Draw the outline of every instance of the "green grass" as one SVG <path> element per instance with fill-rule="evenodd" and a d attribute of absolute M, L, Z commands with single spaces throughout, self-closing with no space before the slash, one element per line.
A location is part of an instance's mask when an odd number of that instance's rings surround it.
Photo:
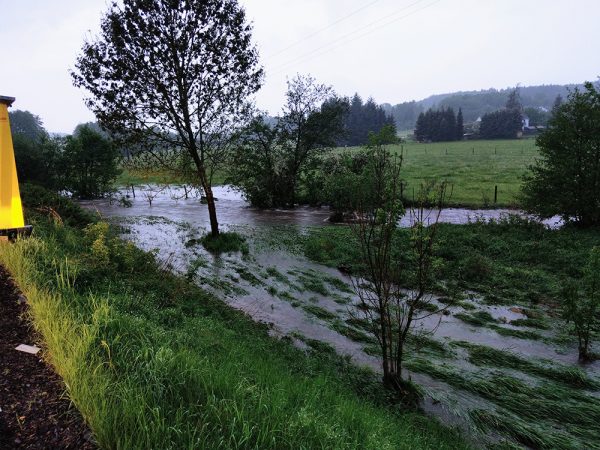
<path fill-rule="evenodd" d="M 418 359 L 409 362 L 407 366 L 411 370 L 427 374 L 452 386 L 480 396 L 496 405 L 495 413 L 484 411 L 472 413 L 477 424 L 514 438 L 521 443 L 535 448 L 554 449 L 594 448 L 600 445 L 600 404 L 596 398 L 553 382 L 545 382 L 531 386 L 520 380 L 495 372 L 469 375 L 454 370 L 445 364 L 436 364 L 424 359 Z"/>
<path fill-rule="evenodd" d="M 249 248 L 244 237 L 235 232 L 220 232 L 218 236 L 214 237 L 210 234 L 203 236 L 200 241 L 205 248 L 210 252 L 216 254 L 240 252 L 244 255 L 249 255 Z"/>
<path fill-rule="evenodd" d="M 86 233 L 40 219 L 35 222 L 35 237 L 10 245 L 0 246 L 0 261 L 11 273 L 30 301 L 33 324 L 43 338 L 47 357 L 64 380 L 70 397 L 90 426 L 101 448 L 154 448 L 169 449 L 192 448 L 420 448 L 443 449 L 465 448 L 466 444 L 454 432 L 419 414 L 388 406 L 387 395 L 374 375 L 339 361 L 304 354 L 286 341 L 269 337 L 267 330 L 190 283 L 163 270 L 153 256 L 111 237 L 102 226 L 92 227 Z"/>
<path fill-rule="evenodd" d="M 166 169 L 157 168 L 150 170 L 142 170 L 122 168 L 122 171 L 115 181 L 115 186 L 120 187 L 130 186 L 132 185 L 137 186 L 151 184 L 157 184 L 161 185 L 166 184 L 185 184 L 185 180 L 181 178 L 178 174 Z M 222 185 L 225 181 L 226 173 L 222 171 L 217 171 L 213 177 L 213 186 Z"/>
<path fill-rule="evenodd" d="M 404 156 L 402 171 L 402 176 L 407 185 L 403 193 L 408 200 L 413 199 L 413 187 L 417 196 L 420 184 L 430 180 L 447 181 L 452 191 L 452 195 L 449 203 L 456 206 L 461 205 L 471 207 L 514 206 L 518 203 L 517 196 L 520 190 L 522 176 L 526 173 L 529 165 L 533 163 L 538 154 L 534 138 L 514 140 L 466 141 L 442 143 L 407 143 L 391 147 L 392 151 L 398 154 L 402 151 Z M 494 186 L 498 186 L 498 202 L 494 204 Z"/>

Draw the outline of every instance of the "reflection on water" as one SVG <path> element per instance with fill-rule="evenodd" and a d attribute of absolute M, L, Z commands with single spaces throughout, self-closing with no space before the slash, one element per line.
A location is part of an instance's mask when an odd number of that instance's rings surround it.
<path fill-rule="evenodd" d="M 184 190 L 176 186 L 169 187 L 159 192 L 158 188 L 150 186 L 145 190 L 155 196 L 150 207 L 142 189 L 136 189 L 136 199 L 130 197 L 133 207 L 127 208 L 120 206 L 118 202 L 106 200 L 81 201 L 82 205 L 96 210 L 105 216 L 113 216 L 136 217 L 149 215 L 167 217 L 171 220 L 190 222 L 197 226 L 206 226 L 209 222 L 207 206 L 201 203 L 198 198 L 184 198 Z M 215 186 L 212 191 L 217 199 L 217 211 L 219 222 L 224 225 L 292 225 L 305 226 L 329 224 L 328 219 L 331 213 L 328 207 L 299 207 L 292 209 L 272 209 L 266 210 L 250 207 L 240 193 L 227 186 Z M 518 210 L 500 209 L 479 209 L 447 208 L 441 212 L 440 221 L 446 223 L 461 224 L 476 220 L 497 220 L 509 214 L 525 215 Z M 401 226 L 410 226 L 414 220 L 408 212 L 401 220 Z M 560 218 L 553 218 L 543 222 L 552 227 L 558 227 L 561 223 Z M 433 218 L 433 213 L 428 214 Z"/>

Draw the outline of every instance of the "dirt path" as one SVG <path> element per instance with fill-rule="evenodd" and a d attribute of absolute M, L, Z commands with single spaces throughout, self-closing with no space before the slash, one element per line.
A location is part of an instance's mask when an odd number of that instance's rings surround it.
<path fill-rule="evenodd" d="M 97 448 L 89 431 L 78 411 L 72 406 L 65 393 L 65 389 L 61 379 L 41 357 L 43 350 L 34 355 L 14 350 L 19 344 L 34 345 L 40 341 L 25 319 L 27 305 L 19 301 L 19 295 L 7 272 L 0 266 L 0 449 L 81 449 L 85 450 Z"/>

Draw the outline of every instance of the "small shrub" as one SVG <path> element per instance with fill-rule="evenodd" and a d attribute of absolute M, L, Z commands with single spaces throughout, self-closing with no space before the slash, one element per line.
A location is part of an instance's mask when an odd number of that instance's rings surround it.
<path fill-rule="evenodd" d="M 201 242 L 205 249 L 212 253 L 216 254 L 240 252 L 244 255 L 249 255 L 249 247 L 244 237 L 237 233 L 233 232 L 222 232 L 217 237 L 213 237 L 210 233 L 201 238 Z"/>

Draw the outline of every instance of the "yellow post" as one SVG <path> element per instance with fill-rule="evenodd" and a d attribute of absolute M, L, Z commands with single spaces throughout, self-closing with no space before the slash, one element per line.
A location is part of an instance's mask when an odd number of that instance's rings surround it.
<path fill-rule="evenodd" d="M 9 236 L 20 232 L 25 231 L 24 219 L 17 176 L 8 112 L 8 108 L 14 102 L 14 98 L 8 97 L 0 96 L 0 235 Z"/>

